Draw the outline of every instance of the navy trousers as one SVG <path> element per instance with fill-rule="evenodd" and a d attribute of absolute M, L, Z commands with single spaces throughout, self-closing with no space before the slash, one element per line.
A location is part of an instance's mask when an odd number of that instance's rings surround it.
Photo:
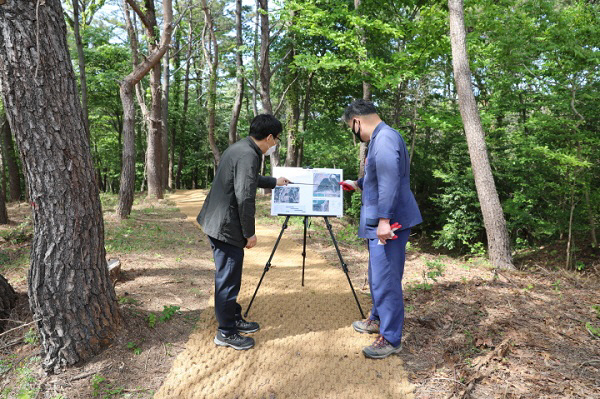
<path fill-rule="evenodd" d="M 368 239 L 369 253 L 369 262 L 368 275 L 373 304 L 370 316 L 371 320 L 380 320 L 380 334 L 395 347 L 401 344 L 404 321 L 404 306 L 402 286 L 402 282 L 405 260 L 405 249 L 411 229 L 407 229 L 395 233 L 399 237 L 395 240 L 388 240 L 385 245 L 378 245 L 378 239 Z"/>
<path fill-rule="evenodd" d="M 210 241 L 216 267 L 215 276 L 215 314 L 219 325 L 218 330 L 225 335 L 230 335 L 237 332 L 236 324 L 236 320 L 241 319 L 242 308 L 237 302 L 237 297 L 239 293 L 241 285 L 243 260 L 244 256 L 244 249 L 221 241 L 209 236 Z"/>

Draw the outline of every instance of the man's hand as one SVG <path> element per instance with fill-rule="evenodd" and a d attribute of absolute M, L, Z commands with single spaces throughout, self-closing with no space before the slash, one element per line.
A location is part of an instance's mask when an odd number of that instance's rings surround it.
<path fill-rule="evenodd" d="M 255 234 L 247 239 L 247 243 L 245 247 L 245 248 L 250 249 L 254 247 L 257 243 L 257 238 Z"/>
<path fill-rule="evenodd" d="M 277 186 L 284 186 L 289 184 L 290 182 L 287 178 L 283 177 L 279 177 L 278 179 L 277 177 Z"/>
<path fill-rule="evenodd" d="M 377 234 L 380 243 L 385 244 L 388 239 L 392 239 L 393 233 L 390 226 L 390 219 L 385 219 L 381 218 L 380 220 L 379 218 L 379 223 L 377 229 Z"/>
<path fill-rule="evenodd" d="M 346 180 L 344 181 L 339 183 L 342 187 L 344 191 L 353 191 L 359 188 L 356 182 L 351 180 Z"/>

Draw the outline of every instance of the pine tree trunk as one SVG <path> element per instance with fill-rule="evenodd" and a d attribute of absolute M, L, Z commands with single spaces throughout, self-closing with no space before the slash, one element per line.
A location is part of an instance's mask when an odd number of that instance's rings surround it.
<path fill-rule="evenodd" d="M 260 35 L 261 39 L 260 44 L 260 69 L 259 73 L 261 101 L 264 113 L 269 114 L 273 114 L 273 108 L 270 93 L 271 71 L 269 58 L 270 48 L 270 28 L 269 23 L 268 0 L 258 0 L 260 15 Z M 272 168 L 280 165 L 279 148 L 277 146 L 276 152 L 269 157 L 271 166 Z M 263 191 L 267 192 L 268 188 Z"/>
<path fill-rule="evenodd" d="M 170 188 L 169 183 L 169 129 L 168 116 L 169 112 L 168 108 L 169 100 L 169 88 L 170 84 L 169 75 L 170 71 L 169 64 L 170 55 L 168 49 L 163 57 L 162 76 L 161 120 L 162 123 L 161 128 L 161 162 L 162 166 L 161 175 L 161 185 L 164 190 Z"/>
<path fill-rule="evenodd" d="M 260 68 L 259 72 L 260 84 L 260 90 L 263 112 L 269 114 L 273 114 L 272 104 L 270 94 L 270 89 L 271 73 L 269 57 L 270 41 L 269 13 L 268 12 L 268 0 L 258 0 L 260 16 L 260 35 L 261 39 L 260 44 Z"/>
<path fill-rule="evenodd" d="M 466 37 L 464 25 L 463 0 L 448 0 L 453 64 L 455 80 L 461 116 L 463 121 L 478 196 L 480 203 L 487 235 L 490 261 L 494 267 L 502 269 L 514 269 L 510 248 L 510 242 L 502 209 L 496 189 L 489 160 L 482 126 L 471 84 L 469 64 L 466 47 Z"/>
<path fill-rule="evenodd" d="M 9 220 L 6 206 L 5 186 L 6 188 L 5 179 L 3 159 L 1 152 L 0 153 L 0 168 L 1 166 L 0 172 L 2 175 L 2 184 L 0 187 L 0 224 L 8 224 Z"/>
<path fill-rule="evenodd" d="M 146 26 L 150 26 L 153 19 L 156 28 L 156 21 L 154 15 L 153 1 L 146 2 L 146 6 L 149 16 L 144 15 L 133 0 L 123 0 L 125 19 L 132 49 L 133 63 L 133 71 L 120 84 L 120 93 L 124 108 L 123 131 L 124 138 L 121 181 L 119 200 L 118 213 L 121 218 L 127 217 L 131 212 L 135 187 L 135 111 L 133 104 L 133 90 L 138 90 L 141 79 L 152 70 L 151 80 L 154 84 L 152 88 L 153 102 L 148 129 L 146 160 L 150 158 L 153 165 L 153 185 L 151 191 L 149 182 L 148 197 L 162 198 L 162 188 L 160 176 L 156 173 L 161 171 L 160 164 L 156 165 L 156 159 L 160 159 L 161 151 L 160 139 L 162 130 L 160 106 L 160 60 L 167 50 L 173 29 L 172 22 L 173 17 L 171 0 L 163 0 L 163 20 L 164 26 L 159 43 L 152 47 L 153 51 L 138 65 L 137 51 L 138 47 L 137 36 L 129 14 L 130 5 L 140 17 Z M 144 177 L 148 167 L 148 162 L 146 162 Z M 143 101 L 139 101 L 143 111 Z"/>
<path fill-rule="evenodd" d="M 3 155 L 3 159 L 8 169 L 10 201 L 19 201 L 21 197 L 20 175 L 17 161 L 14 148 L 10 126 L 7 119 L 2 128 L 2 146 L 4 150 Z"/>
<path fill-rule="evenodd" d="M 134 86 L 131 81 L 124 80 L 120 85 L 120 96 L 123 108 L 123 130 L 124 132 L 122 154 L 122 164 L 118 207 L 117 212 L 120 219 L 127 218 L 131 212 L 134 199 L 135 185 L 135 160 L 136 156 L 135 145 L 135 119 Z"/>
<path fill-rule="evenodd" d="M 0 333 L 4 332 L 5 327 L 7 320 L 10 316 L 11 311 L 16 304 L 17 296 L 13 288 L 4 277 L 0 274 Z"/>
<path fill-rule="evenodd" d="M 161 64 L 155 64 L 150 73 L 150 84 L 152 101 L 150 113 L 150 128 L 148 132 L 147 143 L 147 155 L 146 159 L 147 163 L 148 193 L 148 198 L 159 199 L 163 199 L 162 174 L 162 140 L 161 85 Z"/>
<path fill-rule="evenodd" d="M 242 0 L 236 0 L 236 9 L 235 13 L 236 17 L 236 88 L 236 94 L 232 111 L 232 116 L 229 129 L 229 144 L 231 145 L 237 141 L 237 126 L 242 105 L 242 101 L 244 94 L 244 74 L 242 54 L 243 39 L 242 34 Z"/>
<path fill-rule="evenodd" d="M 86 129 L 66 39 L 66 27 L 60 0 L 47 0 L 44 4 L 28 1 L 11 1 L 0 6 L 0 69 L 4 102 L 26 172 L 32 206 L 34 236 L 31 246 L 31 266 L 28 279 L 30 304 L 34 319 L 38 319 L 44 358 L 42 365 L 48 372 L 85 360 L 96 354 L 113 340 L 122 322 L 114 290 L 109 277 L 105 255 L 103 218 Z"/>
<path fill-rule="evenodd" d="M 208 127 L 208 137 L 209 145 L 213 155 L 216 166 L 218 166 L 220 159 L 220 153 L 216 144 L 215 133 L 216 103 L 217 99 L 216 92 L 219 55 L 219 50 L 215 32 L 215 28 L 212 13 L 207 4 L 206 0 L 202 0 L 202 5 L 204 13 L 205 19 L 204 35 L 202 39 L 205 59 L 209 66 L 210 73 L 209 78 L 207 107 L 208 111 L 207 123 Z"/>
<path fill-rule="evenodd" d="M 84 115 L 84 123 L 89 138 L 89 127 L 88 104 L 88 95 L 86 74 L 85 67 L 85 62 L 82 39 L 80 32 L 79 9 L 79 1 L 72 1 L 73 9 L 73 28 L 77 50 L 81 91 L 81 95 L 82 107 Z"/>

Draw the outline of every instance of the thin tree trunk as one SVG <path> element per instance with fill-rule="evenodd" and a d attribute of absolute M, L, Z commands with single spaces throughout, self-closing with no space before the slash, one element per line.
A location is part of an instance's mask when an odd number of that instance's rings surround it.
<path fill-rule="evenodd" d="M 490 260 L 493 266 L 500 269 L 514 269 L 510 248 L 510 242 L 502 209 L 495 185 L 490 165 L 482 126 L 471 84 L 469 64 L 467 53 L 462 0 L 448 0 L 454 77 L 456 84 L 461 115 L 463 122 L 478 196 L 481 206 L 488 242 Z"/>
<path fill-rule="evenodd" d="M 219 50 L 216 38 L 214 23 L 211 10 L 208 7 L 206 0 L 201 0 L 205 18 L 205 23 L 202 37 L 205 59 L 209 66 L 210 72 L 208 90 L 208 99 L 207 103 L 208 113 L 208 135 L 209 145 L 213 154 L 216 166 L 220 161 L 220 153 L 216 143 L 215 136 L 216 94 Z M 208 35 L 208 46 L 206 41 Z"/>
<path fill-rule="evenodd" d="M 160 59 L 167 50 L 173 29 L 172 24 L 172 5 L 171 0 L 163 0 L 163 13 L 164 27 L 159 44 L 151 54 L 141 63 L 137 65 L 137 41 L 135 31 L 129 15 L 128 3 L 135 9 L 138 5 L 132 0 L 123 0 L 128 33 L 132 44 L 132 52 L 134 59 L 134 70 L 120 84 L 120 93 L 124 108 L 123 131 L 123 151 L 122 168 L 118 212 L 119 218 L 126 218 L 131 212 L 133 202 L 135 187 L 135 110 L 133 104 L 133 93 L 135 87 L 150 70 L 156 71 L 154 67 L 158 64 L 158 71 L 160 76 Z M 139 13 L 140 19 L 144 18 L 143 14 Z M 160 128 L 154 130 L 160 132 Z M 160 118 L 157 123 L 160 125 Z M 148 136 L 152 135 L 148 131 Z"/>
<path fill-rule="evenodd" d="M 566 251 L 566 259 L 565 268 L 570 269 L 572 264 L 571 251 L 573 238 L 572 231 L 574 215 L 575 207 L 575 182 L 573 181 L 571 186 L 570 207 L 569 219 L 567 244 Z"/>
<path fill-rule="evenodd" d="M 50 372 L 89 359 L 112 341 L 122 322 L 115 293 L 109 277 L 104 246 L 104 223 L 91 153 L 66 39 L 66 26 L 60 1 L 48 1 L 43 4 L 29 1 L 11 1 L 0 6 L 0 78 L 3 88 L 3 99 L 22 159 L 31 198 L 34 235 L 31 245 L 31 265 L 28 279 L 30 306 L 42 338 L 43 368 Z"/>
<path fill-rule="evenodd" d="M 168 49 L 163 58 L 162 75 L 162 91 L 161 108 L 162 116 L 161 153 L 161 161 L 162 165 L 161 176 L 162 179 L 161 186 L 166 189 L 170 188 L 169 183 L 169 127 L 168 118 L 169 112 L 168 108 L 169 98 L 169 87 L 170 83 L 169 76 L 170 71 L 169 64 L 170 60 L 169 53 Z"/>
<path fill-rule="evenodd" d="M 259 0 L 256 0 L 256 18 L 254 32 L 253 58 L 254 62 L 253 74 L 252 97 L 253 114 L 255 118 L 259 114 L 258 107 L 258 92 L 257 90 L 259 78 L 258 77 L 258 72 L 260 68 L 259 55 L 259 37 L 260 15 L 260 7 Z"/>
<path fill-rule="evenodd" d="M 365 167 L 367 152 L 367 143 L 361 142 L 359 149 L 359 178 L 363 177 L 365 173 Z M 370 101 L 371 99 L 371 85 L 365 79 L 363 82 L 363 99 Z M 359 31 L 361 44 L 365 47 L 366 41 L 366 36 L 363 30 L 361 28 Z M 354 4 L 355 10 L 359 10 L 362 0 L 354 0 Z M 367 74 L 363 72 L 363 77 L 366 78 Z"/>
<path fill-rule="evenodd" d="M 0 187 L 0 224 L 8 224 L 9 221 L 8 217 L 6 205 L 6 189 L 7 183 L 6 185 L 5 163 L 3 155 L 4 151 L 0 151 L 0 177 L 1 182 Z M 0 320 L 0 332 L 3 323 Z M 2 299 L 0 296 L 0 304 L 2 304 Z M 3 310 L 0 306 L 0 312 Z M 7 124 L 7 122 L 4 123 Z"/>
<path fill-rule="evenodd" d="M 168 45 L 173 28 L 172 23 L 172 0 L 163 0 L 163 33 L 159 44 L 158 29 L 154 4 L 154 0 L 144 0 L 145 12 L 139 7 L 135 0 L 127 0 L 142 22 L 145 28 L 151 54 L 160 54 L 160 56 L 150 68 L 150 80 L 152 103 L 150 110 L 149 130 L 147 138 L 146 164 L 148 184 L 148 198 L 163 199 L 163 163 L 162 159 L 163 149 L 162 119 L 161 70 L 160 59 L 168 50 Z M 163 49 L 163 41 L 166 30 L 170 33 Z"/>
<path fill-rule="evenodd" d="M 187 119 L 189 104 L 189 78 L 191 63 L 191 54 L 192 50 L 191 45 L 188 50 L 188 56 L 187 56 L 185 73 L 184 82 L 184 92 L 183 109 L 180 126 L 179 132 L 184 135 L 187 124 Z M 176 187 L 181 189 L 181 183 L 182 173 L 184 158 L 185 147 L 181 144 L 179 149 L 178 158 L 176 178 Z M 191 30 L 190 32 L 190 38 L 191 36 Z"/>
<path fill-rule="evenodd" d="M 8 170 L 10 201 L 19 201 L 21 197 L 21 182 L 19 169 L 15 153 L 10 125 L 6 119 L 2 127 L 2 144 L 4 151 L 4 158 L 3 158 Z"/>
<path fill-rule="evenodd" d="M 86 131 L 89 137 L 90 132 L 89 129 L 88 102 L 87 80 L 86 77 L 85 62 L 82 39 L 80 31 L 79 4 L 79 0 L 72 0 L 73 10 L 73 28 L 78 57 L 79 73 L 81 92 L 81 99 L 84 116 L 84 120 Z"/>
<path fill-rule="evenodd" d="M 235 11 L 236 19 L 236 94 L 232 111 L 232 116 L 229 129 L 229 144 L 231 145 L 237 141 L 237 126 L 242 105 L 242 102 L 244 94 L 244 72 L 242 54 L 243 41 L 242 32 L 242 0 L 236 0 L 236 13 Z"/>
<path fill-rule="evenodd" d="M 260 68 L 259 72 L 260 82 L 260 93 L 263 112 L 269 114 L 273 114 L 273 110 L 270 92 L 270 84 L 272 75 L 269 58 L 270 48 L 270 28 L 269 23 L 268 0 L 258 0 L 260 19 L 260 35 L 261 39 L 260 46 Z M 279 149 L 279 145 L 273 155 L 269 156 L 271 167 L 279 166 L 280 162 Z"/>
<path fill-rule="evenodd" d="M 309 75 L 305 92 L 303 111 L 302 130 L 303 134 L 298 142 L 297 151 L 296 163 L 295 167 L 301 167 L 303 162 L 304 139 L 304 135 L 307 131 L 310 112 L 311 97 L 312 89 L 312 84 L 315 73 L 313 70 Z"/>
<path fill-rule="evenodd" d="M 174 76 L 173 101 L 174 105 L 175 115 L 179 115 L 180 107 L 181 85 L 181 71 L 180 73 L 181 59 L 180 55 L 181 47 L 181 29 L 177 29 L 174 35 L 175 37 L 175 41 L 173 47 Z M 168 183 L 168 187 L 172 190 L 176 189 L 175 172 L 175 157 L 177 140 L 177 132 L 179 128 L 179 120 L 177 117 L 173 119 L 173 123 L 171 129 L 170 145 L 169 149 L 170 153 L 169 158 Z M 187 39 L 188 52 L 191 47 L 192 39 Z M 178 2 L 175 0 L 175 9 L 179 10 Z"/>
<path fill-rule="evenodd" d="M 289 52 L 290 56 L 287 62 L 286 80 L 285 79 L 288 90 L 286 95 L 287 111 L 287 152 L 285 162 L 285 166 L 295 166 L 297 163 L 297 153 L 300 112 L 299 86 L 298 82 L 299 74 L 296 70 L 292 71 L 290 67 L 294 62 L 296 54 L 295 42 L 296 38 L 293 32 L 289 34 Z M 292 10 L 290 26 L 293 26 L 295 22 L 296 12 Z"/>
<path fill-rule="evenodd" d="M 270 94 L 270 87 L 271 73 L 269 57 L 270 38 L 269 36 L 270 30 L 269 23 L 268 0 L 258 0 L 260 20 L 260 35 L 261 39 L 260 46 L 260 68 L 259 72 L 260 82 L 260 92 L 263 112 L 269 114 L 273 114 L 272 104 Z"/>

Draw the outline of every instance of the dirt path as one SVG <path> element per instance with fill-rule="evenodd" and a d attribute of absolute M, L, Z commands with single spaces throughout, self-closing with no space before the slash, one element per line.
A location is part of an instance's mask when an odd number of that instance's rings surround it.
<path fill-rule="evenodd" d="M 306 263 L 305 288 L 301 286 L 302 245 L 287 239 L 284 235 L 260 289 L 248 319 L 261 323 L 261 330 L 253 335 L 256 340 L 256 347 L 247 351 L 238 351 L 228 348 L 218 348 L 213 342 L 216 326 L 213 306 L 205 309 L 183 352 L 178 357 L 155 398 L 343 398 L 358 397 L 385 398 L 412 398 L 413 387 L 409 383 L 399 355 L 377 361 L 364 358 L 361 349 L 372 342 L 373 337 L 355 333 L 350 324 L 359 314 L 344 274 L 340 269 L 309 250 Z M 279 231 L 257 224 L 258 246 L 250 250 L 246 250 L 243 281 L 239 299 L 242 306 L 246 307 L 262 273 Z M 204 199 L 204 193 L 198 190 L 177 192 L 169 197 L 190 220 L 194 219 Z M 364 310 L 369 308 L 369 303 L 362 303 Z"/>

